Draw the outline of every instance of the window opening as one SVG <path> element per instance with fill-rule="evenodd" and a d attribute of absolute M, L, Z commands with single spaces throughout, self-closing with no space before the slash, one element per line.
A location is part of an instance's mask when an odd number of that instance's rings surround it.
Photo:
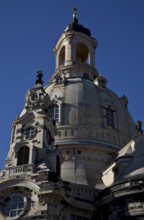
<path fill-rule="evenodd" d="M 64 65 L 65 61 L 65 46 L 63 46 L 60 52 L 59 57 L 59 65 Z"/>
<path fill-rule="evenodd" d="M 59 120 L 59 106 L 56 104 L 52 106 L 49 108 L 49 113 L 53 120 L 54 119 L 57 123 Z"/>
<path fill-rule="evenodd" d="M 113 128 L 114 128 L 114 111 L 109 105 L 106 109 L 106 120 L 107 126 L 109 126 Z"/>
<path fill-rule="evenodd" d="M 24 195 L 21 193 L 15 194 L 15 193 L 11 195 L 4 200 L 3 211 L 3 212 L 6 217 L 14 217 L 18 215 L 24 211 Z"/>
<path fill-rule="evenodd" d="M 36 135 L 36 128 L 34 127 L 29 127 L 25 130 L 24 131 L 24 139 L 31 139 L 35 137 Z"/>
<path fill-rule="evenodd" d="M 76 46 L 76 61 L 78 62 L 87 64 L 88 62 L 88 57 L 89 51 L 87 47 L 87 46 L 82 43 L 78 43 Z"/>
<path fill-rule="evenodd" d="M 23 146 L 23 148 L 22 146 L 18 152 L 18 156 L 17 165 L 19 166 L 20 165 L 24 165 L 29 163 L 29 147 L 25 146 Z"/>

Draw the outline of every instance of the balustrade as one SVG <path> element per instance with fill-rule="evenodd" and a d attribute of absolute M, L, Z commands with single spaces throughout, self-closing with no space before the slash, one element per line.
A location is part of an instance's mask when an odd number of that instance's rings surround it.
<path fill-rule="evenodd" d="M 6 175 L 10 177 L 11 176 L 12 176 L 24 173 L 28 173 L 33 171 L 33 165 L 21 165 L 23 166 L 19 166 L 7 168 L 6 168 L 5 172 L 6 170 Z"/>

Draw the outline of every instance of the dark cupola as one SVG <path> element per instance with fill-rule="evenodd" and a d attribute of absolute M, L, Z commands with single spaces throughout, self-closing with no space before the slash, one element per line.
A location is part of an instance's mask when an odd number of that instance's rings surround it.
<path fill-rule="evenodd" d="M 91 33 L 89 29 L 84 27 L 84 26 L 78 23 L 77 9 L 76 8 L 72 9 L 74 10 L 73 17 L 73 22 L 69 24 L 65 30 L 65 31 L 69 31 L 74 30 L 76 32 L 80 32 L 85 34 L 89 36 L 91 36 Z"/>

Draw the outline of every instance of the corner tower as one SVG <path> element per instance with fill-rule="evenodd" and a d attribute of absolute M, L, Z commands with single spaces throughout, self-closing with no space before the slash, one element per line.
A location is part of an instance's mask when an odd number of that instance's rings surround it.
<path fill-rule="evenodd" d="M 51 104 L 48 109 L 51 116 L 56 122 L 58 130 L 58 134 L 55 138 L 55 144 L 59 146 L 61 166 L 61 175 L 62 179 L 70 182 L 92 186 L 98 188 L 102 188 L 101 173 L 103 169 L 108 166 L 116 152 L 135 135 L 135 126 L 127 107 L 128 102 L 125 96 L 121 98 L 106 87 L 107 80 L 97 72 L 95 65 L 95 52 L 98 44 L 96 39 L 91 36 L 90 30 L 79 24 L 77 16 L 77 10 L 74 8 L 73 22 L 67 26 L 55 47 L 54 50 L 56 58 L 56 69 L 48 86 L 44 89 L 49 95 L 51 100 Z"/>

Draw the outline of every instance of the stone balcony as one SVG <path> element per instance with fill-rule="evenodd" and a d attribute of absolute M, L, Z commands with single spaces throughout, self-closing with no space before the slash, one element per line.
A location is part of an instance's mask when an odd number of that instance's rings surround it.
<path fill-rule="evenodd" d="M 15 177 L 16 178 L 20 177 L 19 176 L 24 174 L 25 175 L 30 175 L 28 174 L 33 173 L 34 169 L 34 165 L 32 164 L 27 164 L 29 165 L 24 165 L 13 167 L 11 167 L 5 168 L 5 178 L 6 178 L 10 179 Z"/>

